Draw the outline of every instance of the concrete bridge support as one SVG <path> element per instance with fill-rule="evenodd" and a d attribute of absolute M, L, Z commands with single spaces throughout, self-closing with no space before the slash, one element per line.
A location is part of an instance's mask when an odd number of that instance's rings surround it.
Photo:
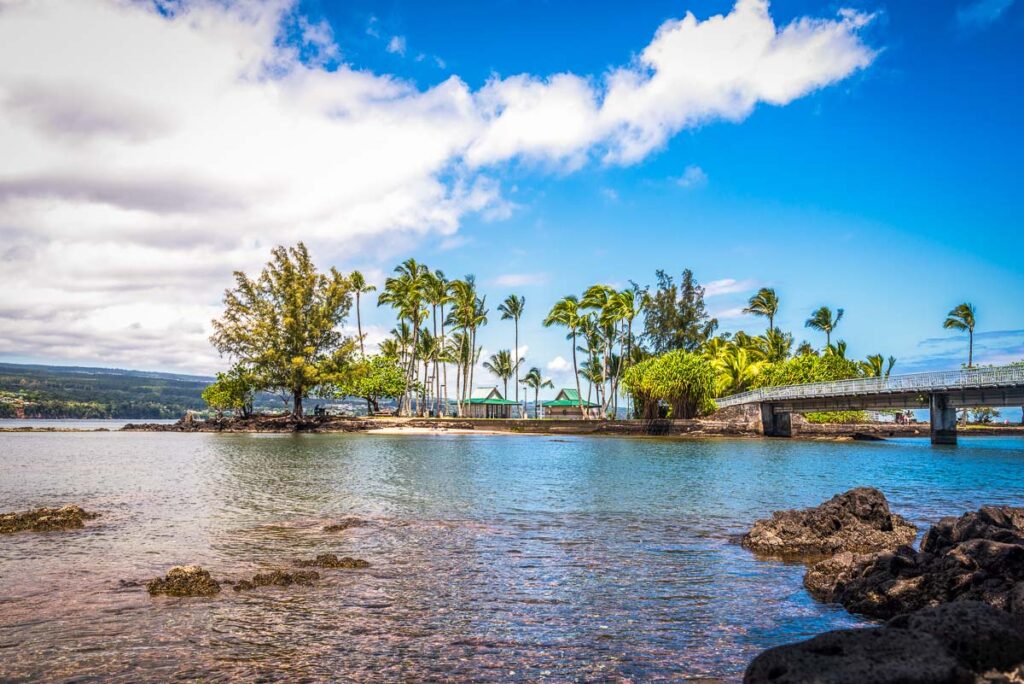
<path fill-rule="evenodd" d="M 956 409 L 948 405 L 948 397 L 944 394 L 931 394 L 930 399 L 930 410 L 931 444 L 936 445 L 957 445 L 957 424 Z"/>
<path fill-rule="evenodd" d="M 765 403 L 760 405 L 763 433 L 766 436 L 779 437 L 792 437 L 792 426 L 791 413 L 787 412 L 777 412 L 772 404 Z"/>

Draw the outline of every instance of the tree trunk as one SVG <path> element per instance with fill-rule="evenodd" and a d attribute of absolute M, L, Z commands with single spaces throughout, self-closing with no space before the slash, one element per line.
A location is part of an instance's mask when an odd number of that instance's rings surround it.
<path fill-rule="evenodd" d="M 447 366 L 447 362 L 441 363 L 443 376 L 442 389 L 442 413 L 447 416 L 448 406 Z M 446 354 L 445 335 L 445 325 L 444 308 L 443 303 L 440 306 L 441 322 L 440 320 L 441 342 L 441 353 Z"/>
<path fill-rule="evenodd" d="M 969 355 L 968 368 L 972 368 L 973 358 L 973 329 L 969 329 Z"/>
<path fill-rule="evenodd" d="M 361 325 L 360 294 L 357 289 L 356 294 L 357 322 L 357 326 L 360 344 L 361 356 L 365 358 L 365 352 Z"/>
<path fill-rule="evenodd" d="M 514 318 L 515 334 L 515 345 L 513 353 L 513 360 L 515 371 L 515 400 L 518 407 L 519 403 L 519 385 L 518 340 L 518 316 Z M 506 388 L 506 399 L 507 397 L 507 386 Z"/>
<path fill-rule="evenodd" d="M 293 415 L 297 418 L 301 419 L 303 416 L 302 392 L 296 389 L 293 393 Z"/>
<path fill-rule="evenodd" d="M 573 329 L 571 337 L 574 374 L 577 391 L 578 403 L 579 409 L 581 413 L 581 418 L 585 417 L 578 368 L 577 364 L 576 341 L 576 333 Z"/>

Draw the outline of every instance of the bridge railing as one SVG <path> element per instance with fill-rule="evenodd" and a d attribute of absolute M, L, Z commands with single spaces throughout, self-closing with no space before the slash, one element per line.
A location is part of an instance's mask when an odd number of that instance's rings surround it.
<path fill-rule="evenodd" d="M 926 393 L 965 389 L 1024 385 L 1024 366 L 1016 365 L 909 374 L 887 377 L 863 378 L 835 381 L 762 388 L 720 398 L 715 401 L 720 408 L 741 404 L 803 399 L 915 392 Z"/>

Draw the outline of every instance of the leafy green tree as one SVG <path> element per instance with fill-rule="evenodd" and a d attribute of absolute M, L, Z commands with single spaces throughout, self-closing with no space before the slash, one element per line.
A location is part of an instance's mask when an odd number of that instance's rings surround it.
<path fill-rule="evenodd" d="M 513 353 L 518 356 L 519 350 L 519 322 L 524 312 L 525 306 L 525 298 L 511 294 L 498 307 L 498 311 L 502 314 L 501 320 L 513 320 L 515 329 Z M 517 362 L 515 371 L 516 375 L 515 390 L 515 400 L 519 405 L 519 378 L 518 376 L 519 364 Z"/>
<path fill-rule="evenodd" d="M 845 311 L 841 308 L 837 309 L 835 315 L 828 306 L 823 306 L 813 312 L 811 316 L 805 323 L 805 327 L 818 330 L 826 334 L 826 349 L 831 343 L 831 334 L 843 317 Z"/>
<path fill-rule="evenodd" d="M 549 379 L 544 379 L 538 367 L 532 367 L 524 376 L 522 382 L 525 386 L 534 390 L 535 394 L 535 418 L 540 418 L 539 405 L 539 390 L 543 388 L 553 388 L 553 382 Z"/>
<path fill-rule="evenodd" d="M 579 368 L 577 361 L 577 336 L 582 318 L 579 300 L 573 295 L 569 295 L 556 302 L 543 322 L 544 327 L 558 326 L 566 328 L 568 332 L 567 337 L 571 342 L 573 368 L 580 412 L 585 416 L 582 396 L 580 387 Z"/>
<path fill-rule="evenodd" d="M 661 415 L 660 406 L 663 402 L 668 407 L 668 417 L 676 419 L 690 418 L 713 411 L 715 407 L 713 399 L 715 392 L 716 372 L 713 364 L 704 355 L 675 350 L 633 365 L 624 375 L 623 385 L 633 398 L 637 418 L 654 419 Z"/>
<path fill-rule="evenodd" d="M 235 287 L 224 294 L 225 311 L 221 319 L 213 321 L 214 333 L 210 339 L 220 353 L 232 357 L 258 375 L 267 389 L 285 392 L 292 396 L 293 414 L 301 419 L 303 413 L 302 400 L 326 377 L 335 372 L 348 361 L 355 343 L 341 335 L 340 329 L 351 306 L 351 283 L 334 268 L 327 273 L 318 272 L 302 242 L 291 248 L 280 246 L 273 250 L 271 260 L 254 281 L 240 271 L 235 273 Z"/>
<path fill-rule="evenodd" d="M 774 319 L 778 311 L 779 301 L 776 293 L 773 288 L 761 288 L 757 293 L 749 299 L 748 306 L 743 309 L 743 313 L 751 314 L 768 318 L 768 332 L 774 331 Z"/>
<path fill-rule="evenodd" d="M 780 386 L 833 381 L 860 377 L 860 369 L 857 363 L 838 355 L 800 355 L 792 358 L 785 362 L 768 365 L 751 383 L 751 388 Z"/>
<path fill-rule="evenodd" d="M 969 335 L 969 354 L 967 368 L 973 367 L 973 336 L 976 322 L 975 315 L 976 311 L 974 306 L 969 303 L 963 303 L 953 308 L 948 314 L 942 326 L 946 329 L 952 329 L 960 331 L 967 331 Z"/>
<path fill-rule="evenodd" d="M 227 410 L 235 411 L 243 418 L 248 418 L 252 415 L 255 396 L 260 387 L 260 383 L 256 374 L 240 365 L 236 365 L 225 373 L 217 373 L 215 382 L 204 389 L 202 393 L 202 397 L 209 407 L 217 411 L 218 415 Z"/>
<path fill-rule="evenodd" d="M 704 288 L 696 282 L 691 270 L 685 269 L 678 287 L 663 269 L 656 272 L 658 283 L 656 291 L 650 295 L 645 304 L 645 316 L 644 337 L 653 353 L 658 354 L 679 349 L 691 352 L 698 350 L 714 333 L 719 323 L 707 314 L 704 302 Z"/>
<path fill-rule="evenodd" d="M 971 410 L 971 417 L 974 423 L 983 424 L 990 424 L 1000 417 L 1000 412 L 998 409 L 991 407 L 976 407 Z"/>
<path fill-rule="evenodd" d="M 361 295 L 376 291 L 376 286 L 367 283 L 362 273 L 357 270 L 353 270 L 349 277 L 352 289 L 355 296 L 355 300 L 357 317 L 357 327 L 361 356 L 365 356 L 364 337 L 361 325 Z"/>
<path fill-rule="evenodd" d="M 406 387 L 406 377 L 404 369 L 396 357 L 380 354 L 360 359 L 350 367 L 333 392 L 336 396 L 354 396 L 366 399 L 370 412 L 376 412 L 380 410 L 379 402 L 383 399 L 398 399 L 402 397 Z"/>

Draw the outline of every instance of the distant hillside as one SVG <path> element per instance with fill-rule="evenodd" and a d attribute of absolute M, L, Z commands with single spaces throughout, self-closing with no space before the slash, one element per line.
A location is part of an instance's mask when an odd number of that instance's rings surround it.
<path fill-rule="evenodd" d="M 26 418 L 178 418 L 190 409 L 197 410 L 204 407 L 200 392 L 214 379 L 210 377 L 117 369 L 32 365 L 0 363 L 0 418 L 16 417 L 18 404 L 23 404 Z"/>

